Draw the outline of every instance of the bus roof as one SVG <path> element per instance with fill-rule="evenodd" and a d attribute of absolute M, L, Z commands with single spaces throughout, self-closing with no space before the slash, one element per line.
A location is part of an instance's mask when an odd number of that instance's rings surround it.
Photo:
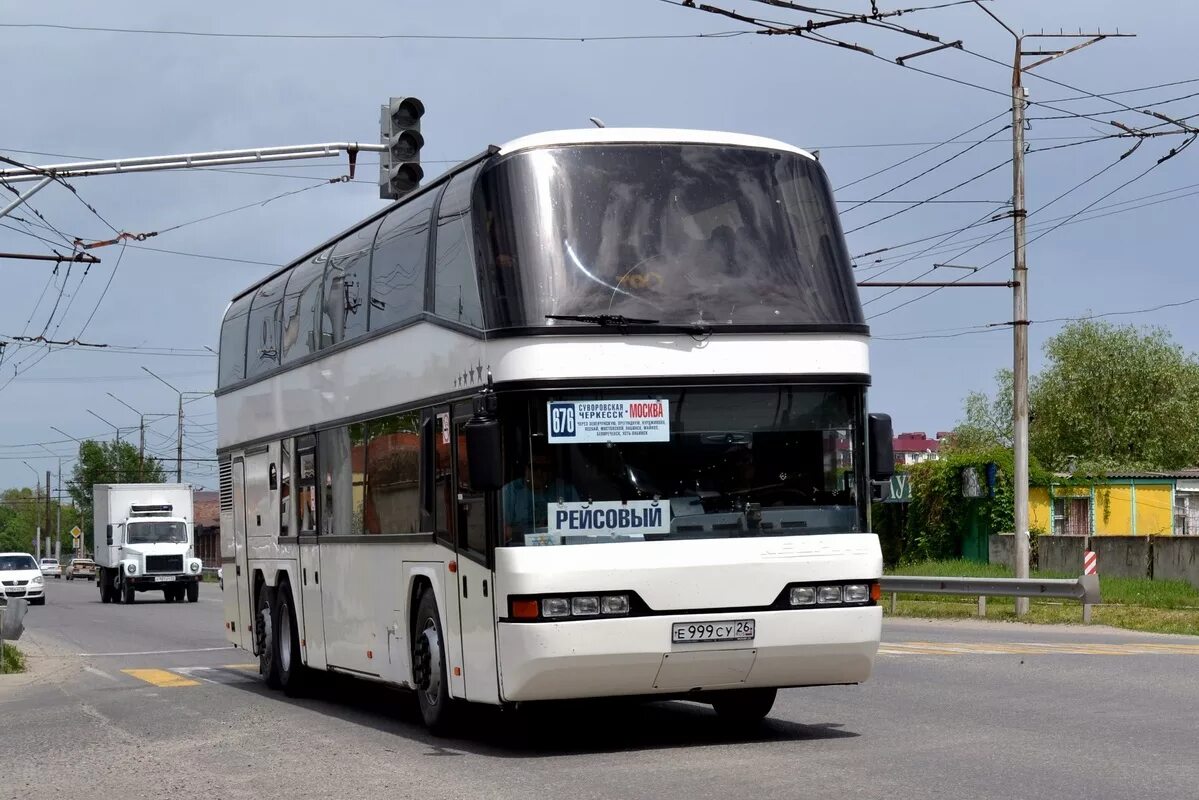
<path fill-rule="evenodd" d="M 520 137 L 501 146 L 500 153 L 505 154 L 533 148 L 555 145 L 613 143 L 638 143 L 661 142 L 711 144 L 750 147 L 795 153 L 814 159 L 810 153 L 787 143 L 765 137 L 727 132 L 662 128 L 585 128 L 543 132 Z"/>

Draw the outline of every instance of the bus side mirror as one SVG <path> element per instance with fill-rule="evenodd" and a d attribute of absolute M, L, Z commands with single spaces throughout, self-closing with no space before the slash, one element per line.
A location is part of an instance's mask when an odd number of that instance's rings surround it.
<path fill-rule="evenodd" d="M 466 439 L 469 476 L 471 487 L 477 491 L 493 491 L 503 487 L 503 471 L 500 424 L 498 420 L 474 417 L 463 427 Z"/>
<path fill-rule="evenodd" d="M 886 414 L 871 413 L 868 417 L 869 457 L 869 467 L 871 480 L 878 481 L 888 480 L 894 473 L 893 431 L 891 417 Z"/>
<path fill-rule="evenodd" d="M 106 527 L 106 539 L 107 545 L 112 546 L 113 544 L 113 525 L 109 523 Z"/>

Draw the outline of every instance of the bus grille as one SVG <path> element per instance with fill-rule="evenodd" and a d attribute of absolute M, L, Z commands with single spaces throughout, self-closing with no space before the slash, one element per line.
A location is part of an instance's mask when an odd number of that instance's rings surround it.
<path fill-rule="evenodd" d="M 146 570 L 148 573 L 159 572 L 172 572 L 177 573 L 183 571 L 183 555 L 175 554 L 177 555 L 163 555 L 157 556 L 151 555 L 146 557 Z"/>

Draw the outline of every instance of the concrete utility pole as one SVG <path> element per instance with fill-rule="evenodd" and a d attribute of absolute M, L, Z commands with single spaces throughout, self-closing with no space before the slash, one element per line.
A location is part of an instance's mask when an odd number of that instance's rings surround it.
<path fill-rule="evenodd" d="M 45 470 L 45 518 L 47 533 L 50 531 L 51 511 L 51 470 Z M 47 546 L 47 555 L 50 554 L 51 548 Z"/>
<path fill-rule="evenodd" d="M 1029 495 L 1029 422 L 1028 328 L 1029 324 L 1027 245 L 1026 229 L 1028 216 L 1025 186 L 1025 115 L 1028 93 L 1023 84 L 1023 74 L 1043 64 L 1113 36 L 1125 37 L 1131 34 L 1078 33 L 1074 34 L 1018 34 L 980 2 L 975 0 L 975 4 L 1013 36 L 1015 44 L 1012 69 L 1012 83 L 1013 221 L 1013 415 L 1015 573 L 1017 578 L 1028 579 L 1030 566 Z M 1062 50 L 1024 50 L 1025 39 L 1083 39 L 1080 43 Z M 1029 598 L 1022 597 L 1015 600 L 1015 610 L 1018 617 L 1029 613 Z M 1035 63 L 1024 65 L 1025 56 L 1041 56 Z"/>

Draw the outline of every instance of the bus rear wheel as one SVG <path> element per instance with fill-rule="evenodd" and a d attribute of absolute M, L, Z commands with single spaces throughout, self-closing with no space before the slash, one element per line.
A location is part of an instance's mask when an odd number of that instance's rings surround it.
<path fill-rule="evenodd" d="M 777 695 L 777 689 L 754 688 L 750 689 L 733 690 L 715 693 L 709 699 L 716 713 L 722 720 L 737 726 L 746 726 L 758 724 L 765 719 L 771 710 Z"/>
<path fill-rule="evenodd" d="M 428 730 L 438 736 L 449 735 L 454 729 L 456 706 L 449 694 L 448 675 L 445 657 L 444 636 L 434 595 L 431 590 L 424 590 L 418 602 L 416 620 L 414 628 L 412 663 L 418 703 L 423 720 Z"/>
<path fill-rule="evenodd" d="M 294 609 L 294 603 L 289 584 L 283 581 L 277 589 L 275 605 L 272 620 L 272 639 L 279 684 L 288 696 L 296 697 L 303 694 L 308 676 L 307 668 L 303 664 L 300 647 L 299 632 Z"/>

